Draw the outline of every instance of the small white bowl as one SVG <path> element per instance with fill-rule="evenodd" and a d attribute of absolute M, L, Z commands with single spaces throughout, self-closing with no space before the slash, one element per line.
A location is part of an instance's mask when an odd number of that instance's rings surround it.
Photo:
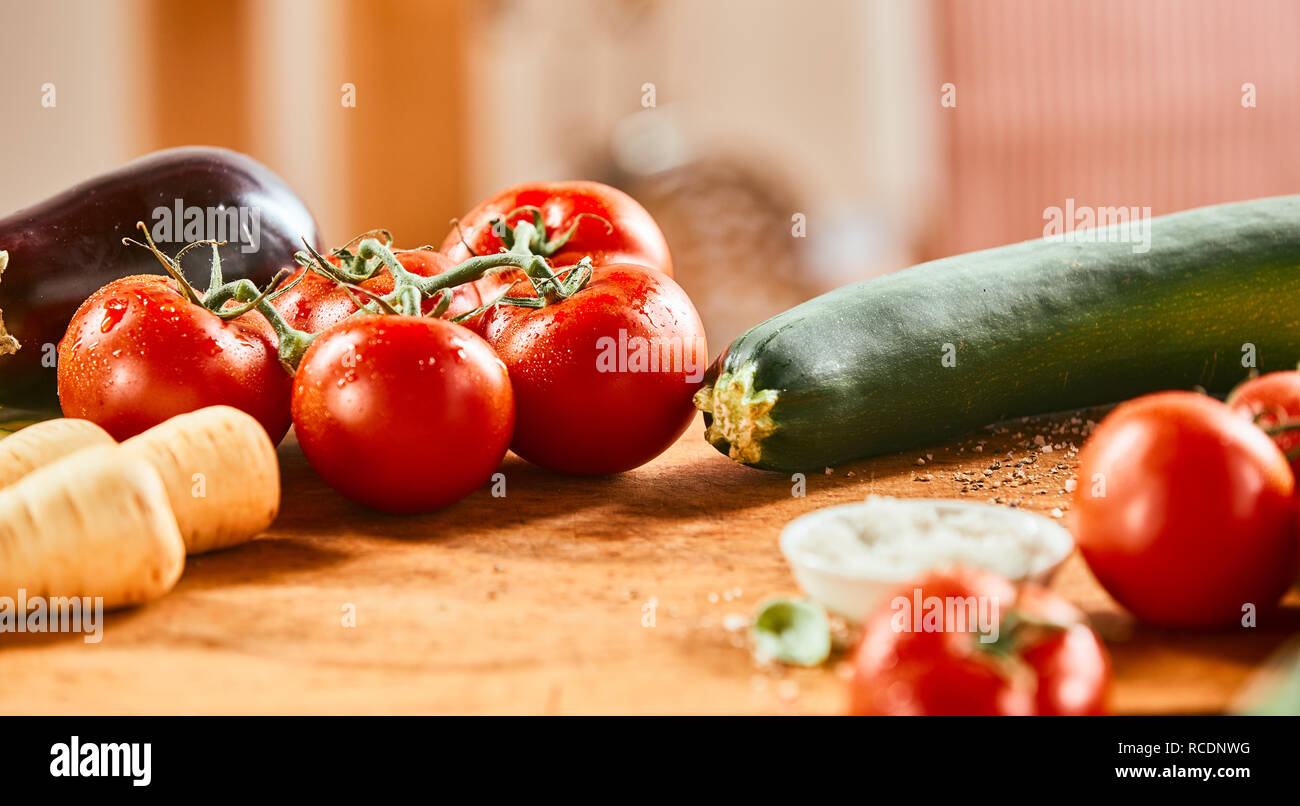
<path fill-rule="evenodd" d="M 1072 552 L 1074 543 L 1070 533 L 1060 524 L 1050 519 L 1027 511 L 989 504 L 940 499 L 902 499 L 873 497 L 865 501 L 819 509 L 794 519 L 781 532 L 780 545 L 798 584 L 805 593 L 831 611 L 853 622 L 859 622 L 874 610 L 885 596 L 920 573 L 916 567 L 891 571 L 882 568 L 870 571 L 837 564 L 807 545 L 826 529 L 845 528 L 845 519 L 864 521 L 874 509 L 882 506 L 897 507 L 905 514 L 908 508 L 921 509 L 928 513 L 974 513 L 988 523 L 1005 523 L 1008 529 L 1022 533 L 1022 539 L 1038 545 L 1033 561 L 1027 565 L 1026 572 L 1010 578 L 1014 581 L 1031 581 L 1046 584 Z M 997 557 L 989 557 L 987 563 L 968 557 L 962 562 L 1001 574 Z M 937 556 L 932 560 L 915 560 L 927 570 L 956 564 L 954 559 Z"/>

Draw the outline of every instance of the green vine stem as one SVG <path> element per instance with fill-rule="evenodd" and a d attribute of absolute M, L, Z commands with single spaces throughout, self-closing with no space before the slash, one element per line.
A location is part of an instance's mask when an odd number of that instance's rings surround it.
<path fill-rule="evenodd" d="M 219 251 L 220 242 L 210 240 L 196 241 L 183 247 L 171 258 L 160 251 L 143 222 L 137 222 L 137 227 L 144 234 L 145 244 L 130 238 L 123 238 L 123 244 L 139 246 L 150 251 L 160 263 L 186 299 L 226 321 L 233 320 L 256 309 L 270 322 L 277 335 L 279 359 L 286 371 L 292 374 L 314 336 L 294 329 L 270 303 L 273 293 L 285 277 L 287 270 L 280 271 L 264 289 L 260 289 L 250 280 L 245 279 L 228 283 L 224 282 Z M 206 292 L 199 293 L 184 275 L 179 261 L 188 251 L 203 245 L 209 245 L 212 251 L 209 286 Z M 280 294 L 301 280 L 301 276 L 284 289 L 280 289 Z M 229 307 L 232 302 L 241 304 Z"/>
<path fill-rule="evenodd" d="M 304 241 L 305 250 L 298 253 L 296 260 L 314 272 L 347 288 L 358 290 L 358 283 L 372 278 L 381 266 L 389 270 L 394 279 L 394 291 L 382 296 L 366 292 L 372 299 L 367 303 L 359 303 L 359 307 L 372 313 L 382 313 L 386 304 L 402 314 L 421 315 L 423 301 L 436 298 L 435 309 L 445 311 L 450 304 L 450 289 L 478 280 L 492 273 L 508 268 L 527 269 L 535 257 L 508 252 L 473 257 L 445 272 L 431 276 L 418 275 L 406 269 L 388 245 L 372 238 L 364 238 L 357 246 L 354 268 L 350 269 L 332 264 Z"/>
<path fill-rule="evenodd" d="M 464 321 L 498 304 L 537 308 L 556 303 L 580 291 L 592 277 L 591 261 L 587 257 L 559 277 L 554 272 L 547 260 L 572 240 L 583 220 L 590 218 L 603 222 L 609 232 L 613 225 L 602 217 L 589 213 L 579 214 L 565 232 L 553 238 L 548 237 L 541 209 L 534 206 L 523 206 L 511 211 L 503 218 L 493 218 L 487 224 L 499 232 L 506 249 L 493 255 L 477 255 L 460 234 L 471 257 L 450 271 L 431 277 L 416 275 L 403 267 L 391 247 L 393 237 L 384 229 L 358 235 L 342 248 L 331 251 L 338 264 L 330 263 L 307 243 L 294 259 L 300 264 L 344 286 L 355 286 L 373 277 L 381 266 L 388 268 L 395 281 L 395 291 L 360 306 L 372 312 L 382 301 L 405 313 L 414 313 L 414 301 L 407 287 L 416 288 L 422 301 L 433 298 L 443 291 L 509 268 L 521 270 L 532 286 L 536 296 L 526 297 L 509 296 L 509 288 L 479 308 L 456 317 L 454 321 Z M 502 222 L 524 212 L 531 213 L 531 221 L 521 221 L 512 229 L 504 229 Z M 444 296 L 437 305 L 445 309 L 451 298 Z M 452 221 L 460 232 L 459 220 Z"/>
<path fill-rule="evenodd" d="M 1300 430 L 1300 420 L 1286 420 L 1275 425 L 1267 427 L 1261 427 L 1264 432 L 1272 437 L 1293 431 Z M 1266 415 L 1256 415 L 1256 421 L 1261 416 L 1268 416 Z"/>
<path fill-rule="evenodd" d="M 587 285 L 592 275 L 591 258 L 586 257 L 572 268 L 562 279 L 553 272 L 547 258 L 565 244 L 579 226 L 577 220 L 566 234 L 554 240 L 548 240 L 541 221 L 540 210 L 532 208 L 535 212 L 534 222 L 520 222 L 512 232 L 510 252 L 532 258 L 524 270 L 535 292 L 535 297 L 508 297 L 502 300 L 503 304 L 540 308 L 558 302 L 575 294 Z"/>
<path fill-rule="evenodd" d="M 347 246 L 356 246 L 355 262 L 346 270 L 331 264 L 304 240 L 305 251 L 294 256 L 298 264 L 339 284 L 357 305 L 358 310 L 349 316 L 367 314 L 442 317 L 451 305 L 453 288 L 480 279 L 489 272 L 510 267 L 526 269 L 539 258 L 513 253 L 474 257 L 443 273 L 429 277 L 413 274 L 402 265 L 390 247 L 392 237 L 386 230 L 374 230 L 352 240 Z M 219 252 L 220 242 L 205 240 L 187 244 L 173 257 L 166 256 L 156 245 L 142 221 L 136 224 L 144 234 L 145 243 L 126 238 L 123 243 L 144 247 L 154 255 L 187 299 L 227 321 L 256 310 L 269 322 L 277 336 L 279 362 L 292 375 L 317 335 L 295 329 L 272 303 L 275 298 L 303 280 L 307 273 L 302 272 L 283 288 L 279 287 L 290 270 L 282 270 L 261 290 L 250 279 L 224 282 Z M 206 244 L 212 248 L 209 287 L 202 294 L 188 282 L 178 261 L 185 253 Z M 353 282 L 355 276 L 364 280 L 374 275 L 380 266 L 388 267 L 394 278 L 394 291 L 380 296 Z M 425 300 L 434 300 L 429 313 L 423 312 Z M 351 259 L 345 249 L 333 252 Z"/>
<path fill-rule="evenodd" d="M 293 375 L 303 356 L 319 334 L 312 334 L 294 328 L 271 303 L 265 292 L 260 292 L 251 280 L 240 280 L 235 286 L 233 297 L 236 301 L 246 302 L 264 316 L 275 331 L 278 341 L 278 357 L 281 365 L 289 375 Z"/>
<path fill-rule="evenodd" d="M 222 243 L 214 240 L 195 241 L 182 247 L 172 258 L 162 252 L 153 240 L 144 222 L 137 222 L 137 228 L 144 234 L 145 244 L 130 238 L 122 238 L 123 245 L 132 245 L 147 249 L 160 263 L 169 277 L 174 281 L 180 293 L 190 302 L 206 309 L 226 321 L 230 320 L 247 313 L 249 309 L 229 309 L 224 306 L 233 299 L 233 284 L 226 284 L 223 277 L 219 249 Z M 210 246 L 212 252 L 208 290 L 201 294 L 184 275 L 180 261 L 189 251 L 204 245 Z M 268 287 L 268 292 L 281 280 L 281 272 Z"/>
<path fill-rule="evenodd" d="M 1300 420 L 1288 419 L 1272 426 L 1266 427 L 1260 426 L 1263 431 L 1272 438 L 1300 430 Z M 1300 445 L 1296 445 L 1284 452 L 1287 459 L 1293 462 L 1300 457 Z M 1266 413 L 1259 413 L 1254 419 L 1257 427 L 1262 416 L 1267 416 Z"/>
<path fill-rule="evenodd" d="M 552 270 L 548 259 L 569 243 L 585 219 L 594 219 L 605 224 L 607 232 L 612 232 L 614 226 L 606 219 L 593 213 L 582 213 L 576 216 L 568 229 L 555 237 L 549 237 L 541 209 L 532 205 L 519 206 L 502 216 L 489 219 L 488 224 L 507 248 L 500 254 L 517 256 L 521 261 L 517 266 L 523 271 L 533 288 L 535 296 L 530 297 L 500 296 L 493 304 L 538 308 L 557 303 L 581 291 L 592 278 L 592 264 L 589 256 L 559 276 Z M 523 220 L 511 227 L 505 223 L 522 213 L 531 213 L 531 220 Z M 470 249 L 462 234 L 461 241 Z"/>
<path fill-rule="evenodd" d="M 20 343 L 11 335 L 7 331 L 4 324 L 3 311 L 0 311 L 0 356 L 10 355 L 16 353 L 21 347 Z M 9 257 L 7 251 L 0 250 L 0 278 L 1 280 L 8 265 Z"/>
<path fill-rule="evenodd" d="M 613 224 L 603 217 L 593 213 L 581 213 L 575 217 L 569 229 L 553 239 L 548 239 L 541 208 L 531 205 L 526 205 L 515 208 L 502 217 L 490 219 L 489 224 L 510 250 L 522 244 L 530 253 L 550 258 L 568 243 L 576 233 L 583 220 L 593 219 L 604 223 L 608 234 L 613 231 Z M 531 229 L 522 234 L 518 225 L 512 230 L 502 225 L 522 212 L 532 213 Z"/>

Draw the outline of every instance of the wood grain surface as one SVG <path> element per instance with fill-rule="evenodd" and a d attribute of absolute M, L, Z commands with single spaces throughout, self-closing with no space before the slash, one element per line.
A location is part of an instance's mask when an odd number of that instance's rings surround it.
<path fill-rule="evenodd" d="M 835 714 L 846 704 L 843 655 L 814 670 L 759 665 L 746 647 L 746 621 L 769 595 L 798 593 L 776 543 L 779 530 L 790 518 L 816 508 L 879 494 L 991 500 L 1069 519 L 1066 481 L 1093 412 L 1016 423 L 929 449 L 862 462 L 806 477 L 806 495 L 797 498 L 791 477 L 736 466 L 703 442 L 698 421 L 670 451 L 646 467 L 614 478 L 584 479 L 556 476 L 508 456 L 504 498 L 485 488 L 445 511 L 422 517 L 383 517 L 350 505 L 317 480 L 291 438 L 280 449 L 284 478 L 284 511 L 272 531 L 250 545 L 191 559 L 179 587 L 159 602 L 108 616 L 100 644 L 86 644 L 80 635 L 0 635 L 0 713 L 187 714 L 321 713 L 646 714 Z M 1223 711 L 1258 665 L 1300 626 L 1300 593 L 1292 589 L 1283 612 L 1255 629 L 1218 633 L 1172 633 L 1135 624 L 1102 591 L 1076 553 L 1052 585 L 1087 611 L 1112 652 L 1115 672 L 1113 707 L 1119 713 L 1198 713 Z"/>

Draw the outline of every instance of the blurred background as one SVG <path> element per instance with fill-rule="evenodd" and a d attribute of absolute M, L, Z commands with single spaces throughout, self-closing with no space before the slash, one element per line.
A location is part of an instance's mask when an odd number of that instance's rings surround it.
<path fill-rule="evenodd" d="M 674 253 L 677 275 L 702 310 L 714 354 L 746 327 L 821 291 L 927 259 L 1042 236 L 1044 209 L 1059 205 L 1149 207 L 1155 215 L 1200 205 L 1300 191 L 1300 4 L 1294 0 L 1094 0 L 1084 3 L 1021 0 L 459 0 L 0 0 L 0 102 L 0 216 L 151 150 L 185 144 L 218 144 L 247 152 L 279 172 L 311 206 L 331 244 L 379 225 L 393 230 L 402 246 L 442 242 L 449 220 L 495 189 L 528 179 L 591 178 L 621 186 L 658 218 Z"/>

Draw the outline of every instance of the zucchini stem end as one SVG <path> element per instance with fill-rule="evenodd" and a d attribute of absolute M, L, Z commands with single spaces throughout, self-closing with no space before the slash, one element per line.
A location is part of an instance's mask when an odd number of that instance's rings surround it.
<path fill-rule="evenodd" d="M 754 385 L 755 366 L 749 363 L 732 372 L 722 372 L 713 385 L 701 388 L 693 399 L 696 407 L 710 415 L 704 438 L 714 446 L 726 452 L 731 459 L 746 464 L 755 464 L 762 458 L 762 441 L 777 429 L 771 413 L 779 399 L 779 392 L 771 389 L 755 390 Z"/>

